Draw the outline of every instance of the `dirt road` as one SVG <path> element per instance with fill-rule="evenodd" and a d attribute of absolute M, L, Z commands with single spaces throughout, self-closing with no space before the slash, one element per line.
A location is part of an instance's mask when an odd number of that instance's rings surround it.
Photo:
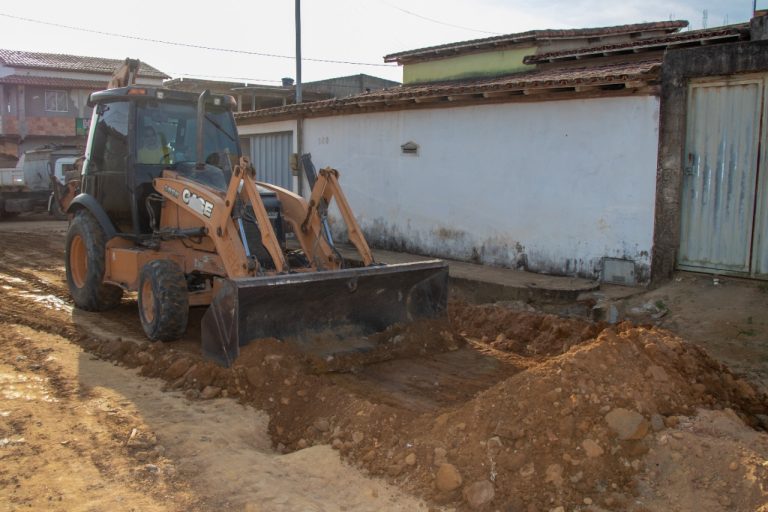
<path fill-rule="evenodd" d="M 0 361 L 0 497 L 4 510 L 246 510 L 250 511 L 343 510 L 427 510 L 421 503 L 341 462 L 338 453 L 326 444 L 284 456 L 274 450 L 267 432 L 268 415 L 230 399 L 190 402 L 182 392 L 163 391 L 163 381 L 141 377 L 136 372 L 99 359 L 82 350 L 79 344 L 86 339 L 129 339 L 135 332 L 135 303 L 104 318 L 80 312 L 74 316 L 63 278 L 63 238 L 66 222 L 19 222 L 1 224 L 0 288 L 3 296 L 0 306 L 0 346 L 4 347 Z"/>
<path fill-rule="evenodd" d="M 668 510 L 768 510 L 768 401 L 760 389 L 669 330 L 626 323 L 616 326 L 538 313 L 523 305 L 451 305 L 450 325 L 428 324 L 398 328 L 389 335 L 445 347 L 445 352 L 372 365 L 347 374 L 313 374 L 300 354 L 277 340 L 261 340 L 246 347 L 236 366 L 225 370 L 200 359 L 197 340 L 200 312 L 196 312 L 186 339 L 169 344 L 147 343 L 139 327 L 135 297 L 126 297 L 119 309 L 100 315 L 72 309 L 64 280 L 63 249 L 66 223 L 22 219 L 0 225 L 0 388 L 0 501 L 7 510 L 425 510 L 432 509 L 537 511 Z M 696 297 L 658 290 L 625 303 L 626 310 L 666 300 L 669 312 L 653 320 L 683 331 L 695 321 Z M 739 322 L 749 322 L 750 341 L 765 336 L 765 303 L 747 301 L 740 307 Z M 763 375 L 754 352 L 750 353 L 752 376 Z M 710 329 L 697 332 L 718 348 Z M 748 284 L 749 293 L 762 298 L 760 285 Z"/>

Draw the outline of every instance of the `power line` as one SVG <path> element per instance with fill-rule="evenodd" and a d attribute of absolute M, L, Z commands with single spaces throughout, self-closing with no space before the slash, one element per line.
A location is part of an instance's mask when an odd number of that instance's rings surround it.
<path fill-rule="evenodd" d="M 404 9 L 384 0 L 379 0 L 385 4 L 392 8 L 407 14 L 421 19 L 427 21 L 441 25 L 457 28 L 469 31 L 487 34 L 496 35 L 501 35 L 501 33 L 476 29 L 472 28 L 440 21 L 432 18 L 427 17 L 411 11 Z"/>
<path fill-rule="evenodd" d="M 0 16 L 17 20 L 72 30 L 120 38 L 161 44 L 180 47 L 184 47 L 230 53 L 250 55 L 274 58 L 280 58 L 294 60 L 294 56 L 267 53 L 244 50 L 239 50 L 222 48 L 163 40 L 96 30 L 57 23 L 22 17 L 0 12 Z M 382 63 L 369 63 L 304 57 L 303 60 L 326 63 L 342 64 L 366 66 L 387 67 L 396 67 L 397 65 Z"/>

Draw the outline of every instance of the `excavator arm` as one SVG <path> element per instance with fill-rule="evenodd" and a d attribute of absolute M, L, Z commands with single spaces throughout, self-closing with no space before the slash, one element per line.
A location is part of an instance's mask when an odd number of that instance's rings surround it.
<path fill-rule="evenodd" d="M 135 85 L 139 67 L 140 67 L 140 60 L 134 59 L 126 58 L 124 62 L 113 74 L 107 86 L 108 89 L 123 87 L 131 85 Z"/>
<path fill-rule="evenodd" d="M 314 185 L 309 201 L 285 189 L 257 181 L 248 159 L 243 158 L 235 168 L 226 195 L 211 198 L 210 218 L 206 224 L 227 270 L 227 277 L 214 280 L 212 301 L 201 323 L 203 353 L 224 366 L 230 366 L 239 353 L 239 347 L 252 340 L 266 337 L 291 338 L 322 329 L 353 325 L 363 335 L 380 331 L 393 324 L 424 317 L 435 317 L 445 313 L 447 297 L 447 264 L 437 260 L 394 265 L 376 265 L 369 247 L 338 182 L 338 172 L 330 168 L 322 169 Z M 237 197 L 251 204 L 258 223 L 262 243 L 275 263 L 275 271 L 260 273 L 249 265 L 231 215 Z M 284 217 L 290 223 L 308 261 L 307 267 L 289 268 L 258 192 L 258 187 L 276 192 Z M 336 201 L 340 215 L 347 226 L 350 240 L 357 248 L 364 266 L 344 268 L 322 225 L 323 215 L 320 205 L 327 205 Z M 155 187 L 168 198 L 177 202 L 184 193 L 170 193 L 159 178 Z M 319 360 L 327 361 L 327 355 L 317 353 Z"/>

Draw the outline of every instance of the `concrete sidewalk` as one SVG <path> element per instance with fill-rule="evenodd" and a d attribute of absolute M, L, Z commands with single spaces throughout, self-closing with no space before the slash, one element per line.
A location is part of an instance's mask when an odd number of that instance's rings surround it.
<path fill-rule="evenodd" d="M 554 276 L 534 273 L 518 270 L 495 267 L 439 258 L 448 263 L 452 290 L 465 298 L 474 302 L 492 302 L 506 300 L 516 300 L 540 303 L 568 303 L 575 302 L 581 293 L 597 291 L 601 285 L 597 281 L 571 277 Z M 377 262 L 392 264 L 427 260 L 435 258 L 406 253 L 374 249 L 373 254 Z M 360 259 L 356 250 L 352 245 L 339 244 L 338 248 L 344 257 L 350 259 Z"/>

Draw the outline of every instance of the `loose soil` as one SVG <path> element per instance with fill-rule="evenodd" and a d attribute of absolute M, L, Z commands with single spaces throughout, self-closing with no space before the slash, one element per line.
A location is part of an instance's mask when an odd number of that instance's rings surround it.
<path fill-rule="evenodd" d="M 768 510 L 768 400 L 757 380 L 735 373 L 683 336 L 685 315 L 675 316 L 677 334 L 645 319 L 613 325 L 541 313 L 521 304 L 473 305 L 452 301 L 448 321 L 398 326 L 383 335 L 391 343 L 418 349 L 399 359 L 355 367 L 349 373 L 320 373 L 292 344 L 273 339 L 257 340 L 245 347 L 233 368 L 223 369 L 199 357 L 199 311 L 185 340 L 166 344 L 145 342 L 138 323 L 135 297 L 126 297 L 118 309 L 101 315 L 72 310 L 63 276 L 63 223 L 22 222 L 0 224 L 0 344 L 0 391 L 6 399 L 0 412 L 0 495 L 10 509 L 221 510 L 418 510 L 437 509 L 527 511 L 624 510 Z M 757 333 L 765 313 L 765 302 L 746 305 Z"/>

